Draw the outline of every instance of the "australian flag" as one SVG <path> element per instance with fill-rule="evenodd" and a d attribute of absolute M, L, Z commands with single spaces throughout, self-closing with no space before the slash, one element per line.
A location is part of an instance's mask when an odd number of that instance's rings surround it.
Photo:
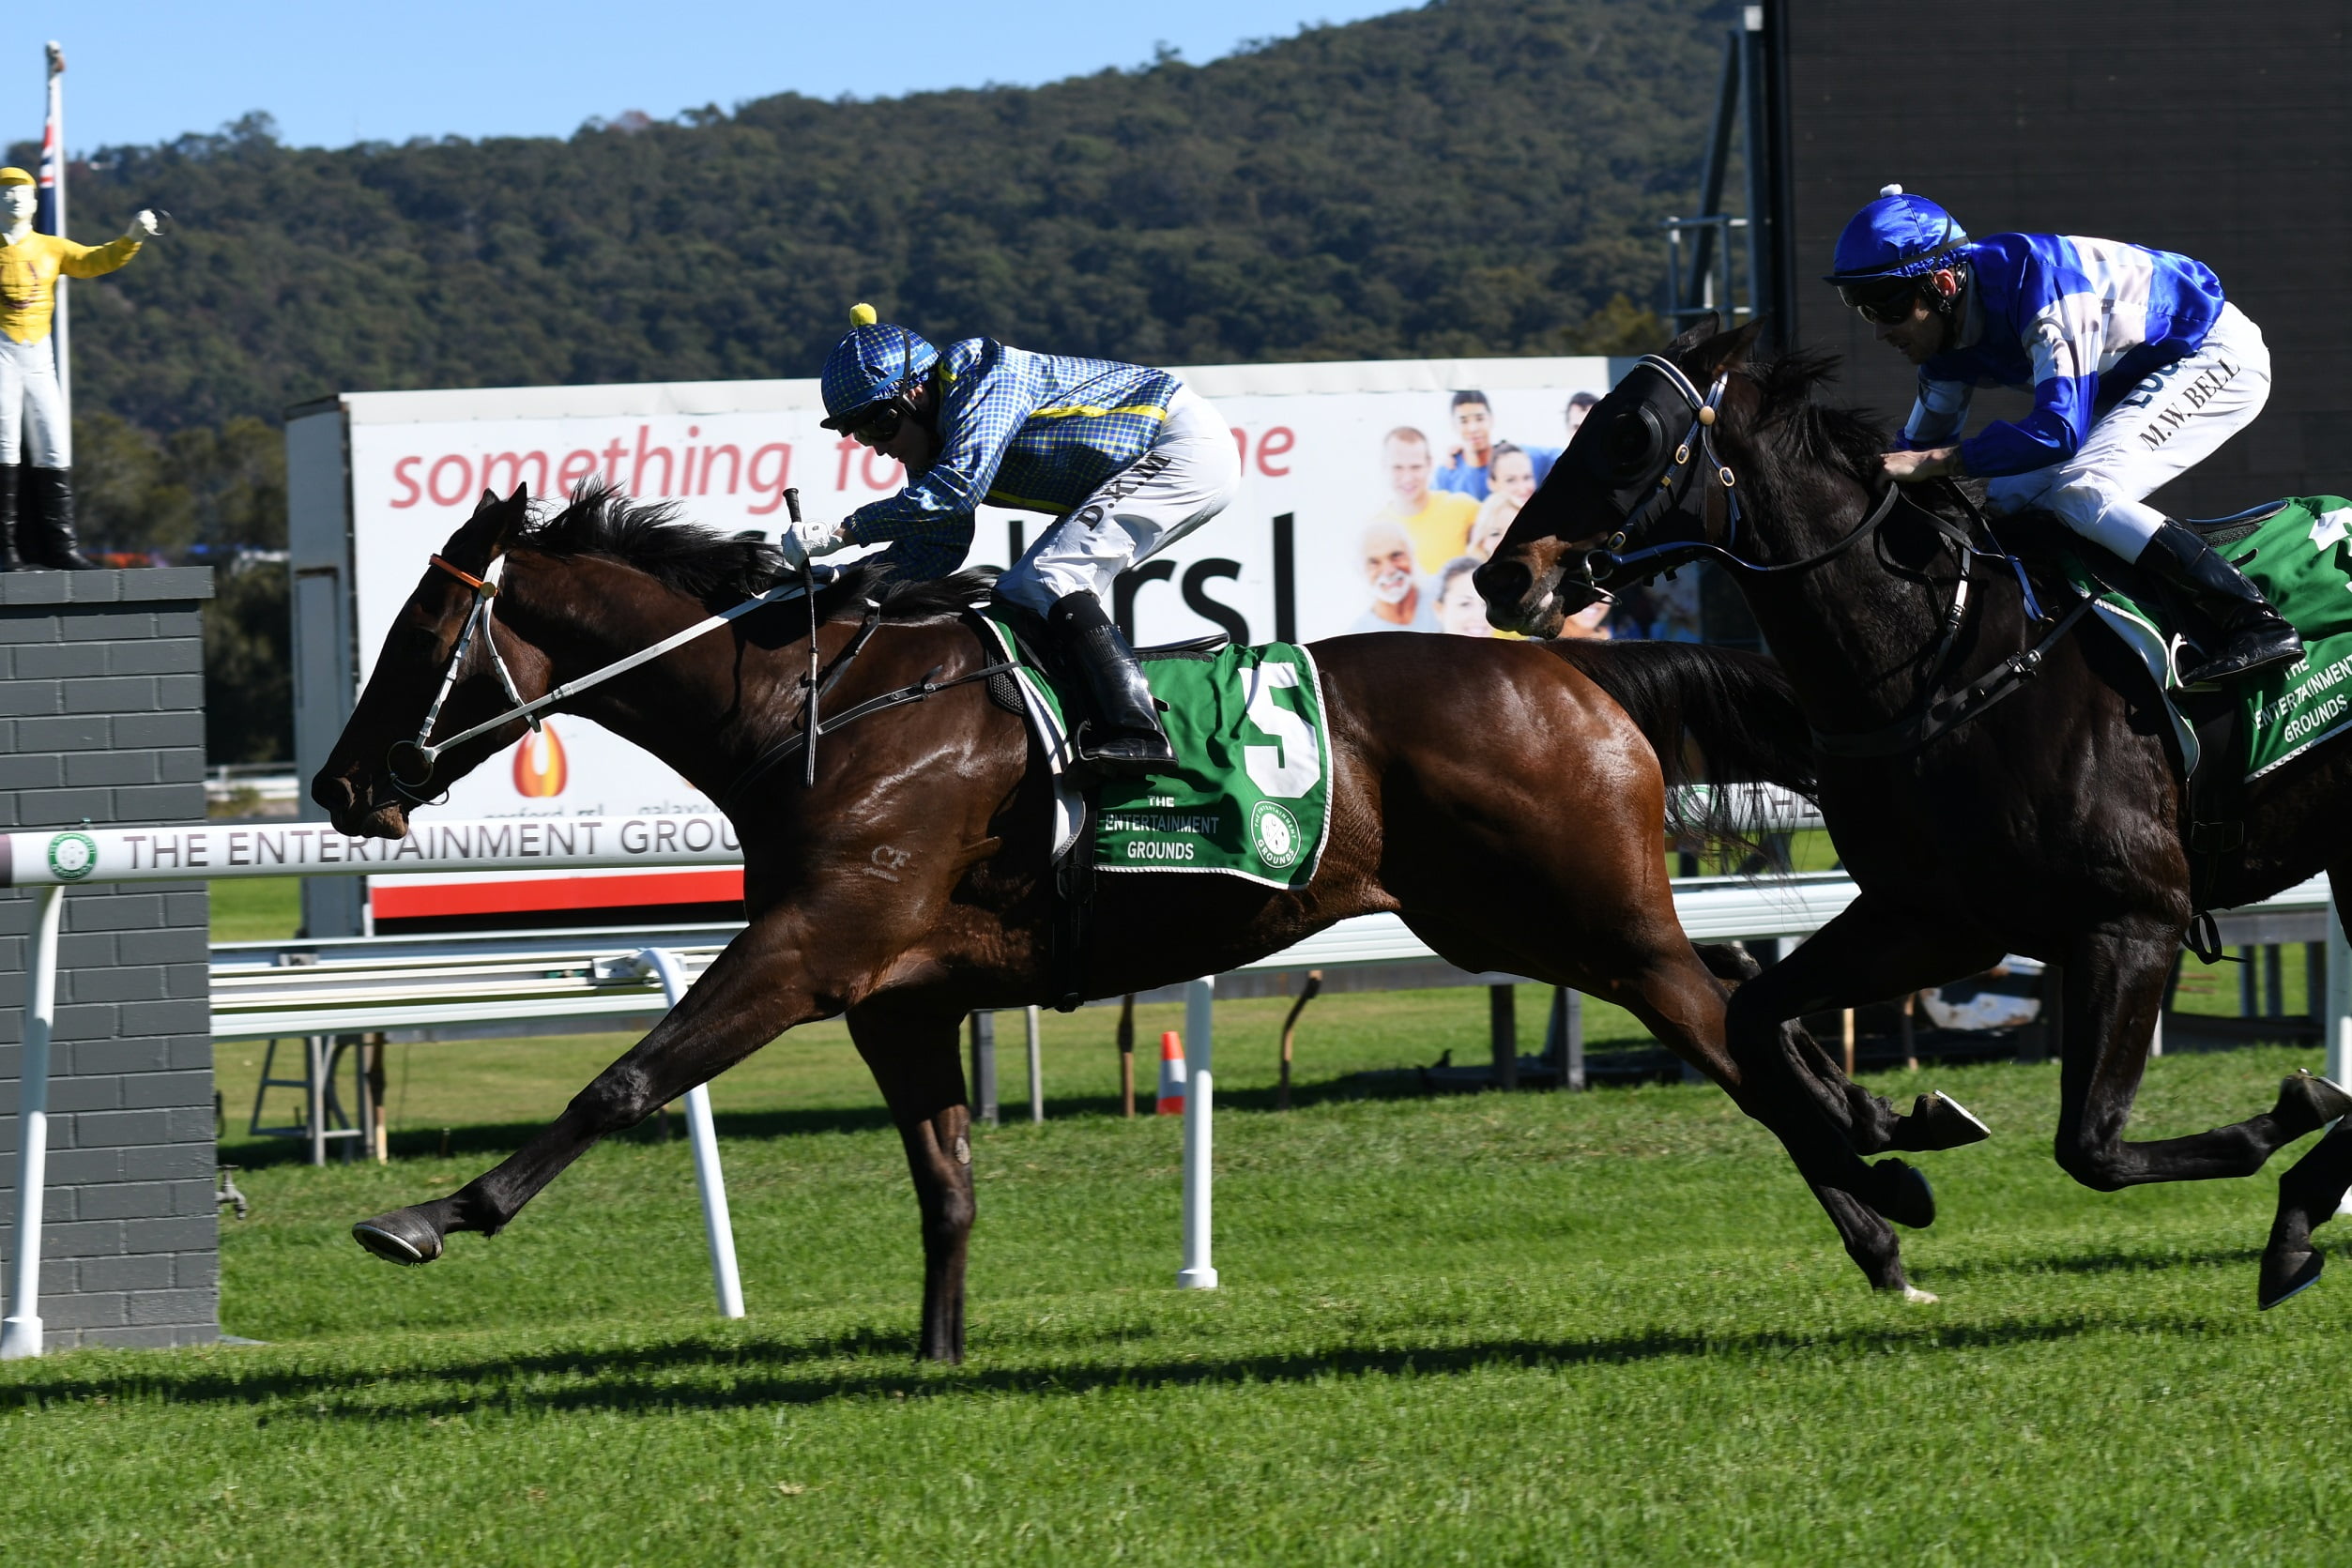
<path fill-rule="evenodd" d="M 38 204 L 34 226 L 41 233 L 64 235 L 63 191 L 65 173 L 62 130 L 62 77 L 66 62 L 57 42 L 47 45 L 48 64 L 46 114 L 40 160 L 38 175 Z"/>

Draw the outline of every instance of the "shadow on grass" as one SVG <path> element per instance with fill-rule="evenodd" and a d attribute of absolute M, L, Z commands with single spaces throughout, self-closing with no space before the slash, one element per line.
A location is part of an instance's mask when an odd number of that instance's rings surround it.
<path fill-rule="evenodd" d="M 1867 1357 L 1893 1352 L 1975 1349 L 2069 1341 L 2086 1333 L 2124 1330 L 2205 1334 L 2235 1326 L 2186 1315 L 2124 1322 L 2088 1317 L 1971 1326 L 1866 1327 L 1816 1334 L 1770 1331 L 1720 1334 L 1662 1331 L 1567 1339 L 1496 1338 L 1466 1344 L 1038 1367 L 827 1368 L 819 1364 L 852 1358 L 909 1355 L 913 1335 L 869 1327 L 809 1340 L 725 1344 L 694 1338 L 602 1354 L 574 1350 L 371 1370 L 206 1370 L 182 1375 L 163 1364 L 115 1376 L 33 1384 L 0 1393 L 0 1408 L 32 1408 L 61 1400 L 157 1398 L 171 1404 L 263 1405 L 282 1401 L 310 1406 L 287 1415 L 365 1421 L 443 1416 L 492 1407 L 540 1412 L 570 1410 L 735 1409 L 753 1405 L 806 1405 L 848 1398 L 932 1398 L 962 1395 L 1077 1394 L 1099 1390 L 1303 1382 L 1332 1377 L 1442 1377 L 1496 1366 L 1555 1369 L 1709 1357 L 1781 1359 L 1801 1354 Z M 554 1388 L 515 1387 L 531 1378 L 586 1378 L 584 1383 Z M 445 1384 L 474 1384 L 464 1392 L 425 1392 Z"/>
<path fill-rule="evenodd" d="M 1928 1271 L 1938 1280 L 1986 1279 L 2043 1274 L 2087 1275 L 2139 1272 L 2162 1272 L 2184 1267 L 2255 1266 L 2263 1256 L 2261 1246 L 2133 1252 L 2111 1249 L 2074 1255 L 1938 1262 Z"/>

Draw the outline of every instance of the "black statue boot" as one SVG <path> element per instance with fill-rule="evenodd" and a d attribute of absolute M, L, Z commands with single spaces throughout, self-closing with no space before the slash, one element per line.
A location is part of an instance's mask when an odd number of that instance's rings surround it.
<path fill-rule="evenodd" d="M 2211 657 L 2179 670 L 2185 684 L 2226 682 L 2293 661 L 2302 654 L 2301 639 L 2251 582 L 2190 527 L 2167 519 L 2143 550 L 2136 564 L 2168 586 L 2186 595 L 2219 629 L 2226 641 Z"/>
<path fill-rule="evenodd" d="M 1176 759 L 1158 719 L 1158 709 L 1134 652 L 1092 593 L 1082 591 L 1057 600 L 1046 618 L 1049 633 L 1068 666 L 1079 677 L 1090 700 L 1092 717 L 1078 725 L 1073 739 L 1078 761 L 1100 773 L 1138 777 L 1171 768 Z"/>
<path fill-rule="evenodd" d="M 17 536 L 21 467 L 16 464 L 0 464 L 0 571 L 21 571 L 23 565 L 19 554 Z"/>
<path fill-rule="evenodd" d="M 22 507 L 19 541 L 26 564 L 60 570 L 96 570 L 98 565 L 79 553 L 75 534 L 71 483 L 69 470 L 27 466 L 22 471 L 27 493 Z"/>

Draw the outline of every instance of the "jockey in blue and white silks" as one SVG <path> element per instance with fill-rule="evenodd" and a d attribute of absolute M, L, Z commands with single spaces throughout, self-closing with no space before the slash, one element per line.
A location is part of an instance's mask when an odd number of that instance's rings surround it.
<path fill-rule="evenodd" d="M 1203 525 L 1229 506 L 1240 482 L 1239 454 L 1230 429 L 1212 406 L 1168 372 L 1111 361 L 1036 354 L 981 338 L 954 343 L 943 352 L 862 305 L 822 370 L 825 424 L 904 463 L 910 480 L 901 494 L 859 509 L 839 524 L 804 523 L 787 532 L 785 551 L 795 561 L 853 545 L 889 543 L 882 557 L 903 576 L 937 579 L 958 568 L 973 538 L 976 507 L 985 503 L 1050 514 L 1057 519 L 997 583 L 999 597 L 1038 613 L 1087 691 L 1094 712 L 1075 737 L 1078 756 L 1103 772 L 1147 774 L 1174 761 L 1134 651 L 1102 607 L 1118 574 Z"/>
<path fill-rule="evenodd" d="M 1829 280 L 1886 341 L 1918 367 L 1918 398 L 1884 470 L 1901 483 L 1947 475 L 1982 477 L 1994 511 L 2047 510 L 2080 534 L 2181 590 L 2223 631 L 2225 645 L 2181 675 L 2193 683 L 2233 678 L 2298 657 L 2300 641 L 2248 581 L 2192 531 L 2146 504 L 2144 497 L 2204 459 L 2259 415 L 2270 390 L 2269 355 L 2258 327 L 2229 301 L 2211 269 L 2187 256 L 2120 242 L 2075 236 L 2001 234 L 1976 241 L 1938 205 L 1891 185 L 1852 220 L 1839 240 Z M 1961 437 L 1977 387 L 2031 390 L 2033 411 Z"/>

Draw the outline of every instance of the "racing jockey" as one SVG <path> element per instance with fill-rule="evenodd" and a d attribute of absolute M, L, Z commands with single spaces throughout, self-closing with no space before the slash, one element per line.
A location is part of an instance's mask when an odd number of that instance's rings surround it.
<path fill-rule="evenodd" d="M 976 507 L 984 503 L 1050 514 L 1057 519 L 997 583 L 999 597 L 1043 616 L 1054 646 L 1086 688 L 1093 716 L 1073 735 L 1077 758 L 1103 773 L 1139 775 L 1168 768 L 1175 760 L 1134 651 L 1103 608 L 1117 575 L 1218 515 L 1231 501 L 1241 476 L 1230 428 L 1210 404 L 1168 373 L 1114 361 L 1039 355 L 979 337 L 952 343 L 944 352 L 862 303 L 822 370 L 823 422 L 905 464 L 909 481 L 900 494 L 858 509 L 839 524 L 807 522 L 790 526 L 782 543 L 791 565 L 849 546 L 888 543 L 880 558 L 906 579 L 939 579 L 959 567 L 973 538 Z"/>
<path fill-rule="evenodd" d="M 1897 449 L 1881 457 L 1886 474 L 1902 483 L 1947 475 L 1982 477 L 1994 512 L 2047 510 L 2073 530 L 2180 591 L 2217 624 L 2226 640 L 2210 657 L 2178 672 L 2186 684 L 2230 680 L 2298 658 L 2301 640 L 2252 584 L 2192 530 L 2144 503 L 2149 494 L 2203 460 L 2258 416 L 2270 391 L 2269 355 L 2258 327 L 2229 301 L 2210 269 L 2187 256 L 2095 237 L 2008 233 L 1974 241 L 1940 206 L 1891 184 L 1850 221 L 1837 243 L 1829 281 L 1886 343 L 1918 367 L 1918 394 Z M 1977 386 L 2031 389 L 2032 413 L 1958 441 Z"/>

